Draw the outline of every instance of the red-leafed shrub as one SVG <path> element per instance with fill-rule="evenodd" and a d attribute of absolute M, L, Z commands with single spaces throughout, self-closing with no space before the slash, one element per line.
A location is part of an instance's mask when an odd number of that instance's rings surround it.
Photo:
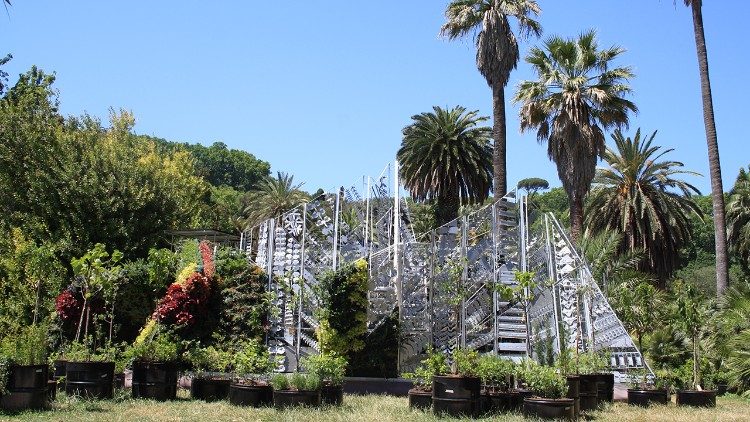
<path fill-rule="evenodd" d="M 208 278 L 198 272 L 194 272 L 189 276 L 184 285 L 174 284 L 169 287 L 165 296 L 159 303 L 155 312 L 155 316 L 160 323 L 168 325 L 185 326 L 190 326 L 194 324 L 196 320 L 205 314 L 207 310 L 207 305 L 210 295 L 210 283 Z"/>
<path fill-rule="evenodd" d="M 200 242 L 199 248 L 203 265 L 203 275 L 210 279 L 214 277 L 215 273 L 215 265 L 213 257 L 213 253 L 209 243 L 205 241 Z"/>
<path fill-rule="evenodd" d="M 55 306 L 57 312 L 61 319 L 66 322 L 71 320 L 77 322 L 80 317 L 83 303 L 77 299 L 75 295 L 70 290 L 66 289 L 57 296 Z"/>

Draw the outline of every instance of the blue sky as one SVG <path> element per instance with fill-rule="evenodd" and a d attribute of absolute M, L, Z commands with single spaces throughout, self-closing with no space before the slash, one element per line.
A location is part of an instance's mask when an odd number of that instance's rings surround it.
<path fill-rule="evenodd" d="M 276 2 L 137 1 L 125 2 L 95 1 L 50 2 L 15 0 L 7 15 L 0 13 L 0 53 L 15 55 L 6 69 L 14 78 L 34 64 L 49 72 L 55 71 L 64 114 L 87 113 L 106 119 L 108 107 L 132 109 L 137 119 L 136 132 L 175 140 L 208 144 L 219 140 L 270 162 L 273 170 L 289 171 L 310 190 L 357 183 L 364 174 L 376 175 L 395 155 L 401 140 L 401 129 L 410 122 L 410 116 L 440 106 L 462 105 L 491 116 L 491 93 L 475 66 L 473 41 L 448 42 L 438 36 L 446 2 L 425 0 L 362 2 L 332 0 Z M 588 28 L 597 29 L 601 45 L 619 44 L 628 50 L 618 62 L 632 66 L 637 76 L 631 83 L 640 113 L 632 118 L 631 132 L 660 130 L 655 142 L 677 150 L 668 156 L 707 176 L 688 179 L 707 194 L 710 188 L 691 15 L 679 0 L 675 6 L 671 0 L 539 0 L 544 35 L 573 36 Z M 750 1 L 706 2 L 704 12 L 725 191 L 730 189 L 740 167 L 750 164 L 745 139 L 745 99 L 750 97 L 748 85 L 741 79 L 750 64 L 747 54 L 737 51 L 750 10 Z M 542 177 L 559 186 L 557 172 L 532 133 L 519 134 L 516 105 L 508 106 L 508 165 L 510 185 L 525 177 Z M 511 77 L 507 98 L 520 80 L 534 77 L 524 62 Z M 522 45 L 525 52 L 535 39 Z"/>

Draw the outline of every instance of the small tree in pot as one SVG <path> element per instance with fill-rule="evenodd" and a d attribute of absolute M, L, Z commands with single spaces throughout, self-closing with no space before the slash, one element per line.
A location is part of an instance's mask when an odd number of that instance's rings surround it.
<path fill-rule="evenodd" d="M 668 380 L 668 374 L 658 371 L 653 377 L 647 370 L 635 370 L 630 375 L 630 383 L 628 391 L 628 404 L 647 407 L 652 403 L 661 404 L 667 404 L 670 400 L 670 386 Z"/>
<path fill-rule="evenodd" d="M 426 354 L 427 357 L 415 368 L 414 372 L 409 372 L 401 374 L 404 378 L 412 380 L 413 384 L 413 388 L 408 391 L 409 403 L 410 408 L 415 409 L 429 409 L 432 404 L 432 397 L 433 377 L 438 374 L 445 373 L 448 371 L 448 367 L 447 360 L 444 354 L 435 351 L 429 347 Z"/>
<path fill-rule="evenodd" d="M 496 356 L 485 355 L 479 358 L 477 368 L 477 372 L 482 380 L 482 385 L 485 403 L 484 408 L 490 412 L 503 412 L 517 410 L 521 408 L 517 405 L 523 401 L 518 399 L 519 393 L 515 388 L 515 381 L 516 365 L 513 361 Z"/>
<path fill-rule="evenodd" d="M 39 326 L 32 326 L 20 330 L 18 333 L 6 336 L 0 343 L 0 409 L 10 411 L 18 411 L 28 409 L 41 409 L 47 406 L 47 384 L 48 376 L 47 353 L 47 331 L 45 327 Z"/>
<path fill-rule="evenodd" d="M 337 405 L 341 405 L 343 401 L 343 385 L 347 363 L 345 358 L 331 354 L 321 354 L 304 357 L 301 362 L 303 367 L 312 374 L 318 376 L 321 384 L 321 400 L 322 404 Z"/>
<path fill-rule="evenodd" d="M 436 414 L 444 413 L 454 416 L 475 416 L 481 408 L 481 381 L 477 372 L 479 355 L 477 351 L 457 348 L 451 354 L 450 371 L 446 371 L 433 377 L 433 409 Z"/>
<path fill-rule="evenodd" d="M 178 364 L 180 357 L 180 344 L 175 336 L 164 328 L 160 327 L 153 332 L 150 338 L 136 342 L 127 353 L 132 362 L 133 373 L 132 378 L 132 398 L 145 398 L 159 400 L 172 400 L 176 399 Z"/>
<path fill-rule="evenodd" d="M 214 346 L 202 347 L 196 343 L 186 354 L 186 361 L 192 366 L 193 372 L 190 391 L 193 399 L 208 401 L 213 401 L 226 399 L 229 394 L 231 379 L 229 372 L 233 367 L 233 352 L 220 349 Z"/>
<path fill-rule="evenodd" d="M 273 404 L 273 389 L 269 383 L 267 377 L 274 369 L 276 365 L 267 348 L 256 340 L 252 339 L 245 342 L 239 350 L 234 355 L 233 363 L 236 374 L 233 382 L 230 386 L 229 399 L 230 403 L 237 405 L 251 406 L 255 407 Z"/>
<path fill-rule="evenodd" d="M 557 368 L 532 364 L 527 367 L 524 371 L 524 380 L 535 396 L 524 399 L 523 414 L 527 417 L 535 417 L 547 419 L 563 419 L 572 420 L 575 418 L 574 409 L 574 399 L 565 397 L 568 391 L 568 384 L 564 376 L 557 372 Z"/>
<path fill-rule="evenodd" d="M 273 387 L 273 398 L 274 406 L 280 409 L 297 406 L 320 406 L 320 381 L 317 375 L 295 372 L 290 375 L 284 374 L 276 374 L 271 377 L 271 384 Z"/>
<path fill-rule="evenodd" d="M 707 302 L 693 284 L 685 283 L 676 283 L 674 287 L 676 294 L 675 321 L 691 341 L 692 350 L 692 379 L 689 388 L 677 391 L 677 404 L 701 407 L 716 407 L 716 390 L 703 390 L 702 385 L 700 358 L 700 340 L 703 333 L 703 327 L 708 321 L 708 309 Z"/>
<path fill-rule="evenodd" d="M 113 398 L 114 376 L 116 366 L 114 348 L 107 344 L 98 345 L 90 335 L 81 341 L 74 341 L 65 346 L 60 356 L 65 363 L 65 388 L 66 394 L 98 399 L 109 399 Z"/>

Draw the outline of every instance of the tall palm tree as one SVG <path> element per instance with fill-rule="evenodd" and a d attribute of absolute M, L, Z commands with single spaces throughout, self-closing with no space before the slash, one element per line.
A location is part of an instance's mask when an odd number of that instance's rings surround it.
<path fill-rule="evenodd" d="M 661 146 L 652 145 L 656 132 L 649 137 L 642 139 L 639 129 L 633 138 L 625 138 L 618 129 L 612 137 L 616 145 L 616 150 L 607 148 L 603 158 L 610 167 L 598 169 L 586 210 L 586 234 L 610 230 L 622 233 L 624 237 L 619 249 L 624 252 L 640 249 L 645 251 L 645 258 L 639 266 L 640 270 L 655 274 L 662 287 L 678 264 L 678 249 L 691 239 L 690 214 L 702 215 L 700 209 L 690 196 L 700 193 L 694 186 L 676 177 L 682 175 L 697 175 L 697 173 L 682 169 L 683 163 L 675 161 L 659 160 L 673 149 L 661 150 Z"/>
<path fill-rule="evenodd" d="M 728 285 L 728 262 L 724 196 L 716 127 L 713 107 L 712 92 L 710 82 L 707 52 L 702 13 L 702 0 L 684 0 L 684 4 L 691 8 L 693 19 L 693 26 L 700 76 L 704 123 L 708 150 L 709 168 L 712 194 L 715 240 L 717 296 L 722 296 Z"/>
<path fill-rule="evenodd" d="M 302 183 L 294 185 L 293 176 L 282 172 L 278 172 L 275 178 L 269 177 L 259 183 L 258 188 L 250 193 L 248 200 L 249 205 L 245 208 L 245 212 L 248 216 L 247 221 L 249 226 L 255 225 L 266 219 L 280 216 L 285 212 L 309 200 L 309 195 L 301 190 Z"/>
<path fill-rule="evenodd" d="M 449 38 L 454 39 L 478 32 L 476 39 L 477 48 L 476 61 L 478 68 L 492 90 L 493 98 L 493 145 L 494 193 L 496 198 L 502 197 L 507 191 L 505 90 L 511 71 L 516 68 L 519 58 L 518 41 L 511 28 L 508 18 L 514 18 L 518 21 L 519 33 L 523 38 L 533 34 L 538 37 L 542 33 L 541 25 L 534 19 L 542 11 L 535 0 L 452 0 L 445 11 L 446 21 L 440 32 Z"/>
<path fill-rule="evenodd" d="M 746 270 L 750 269 L 750 174 L 743 169 L 741 169 L 733 188 L 730 194 L 727 206 L 727 218 L 729 245 L 740 259 L 741 264 Z"/>
<path fill-rule="evenodd" d="M 478 111 L 466 112 L 465 107 L 457 106 L 449 110 L 435 106 L 432 112 L 425 112 L 412 117 L 413 123 L 403 129 L 403 139 L 397 157 L 401 165 L 400 174 L 403 182 L 416 202 L 436 202 L 436 224 L 441 225 L 457 218 L 460 205 L 482 202 L 489 196 L 492 182 L 492 149 L 490 141 L 491 128 L 478 126 L 489 118 L 478 116 Z"/>
<path fill-rule="evenodd" d="M 571 233 L 574 241 L 578 241 L 583 227 L 583 208 L 584 200 L 595 174 L 597 159 L 605 150 L 605 130 L 615 127 L 628 126 L 628 112 L 637 112 L 636 105 L 623 97 L 632 91 L 626 82 L 634 76 L 629 67 L 611 67 L 611 62 L 625 51 L 617 46 L 599 50 L 595 31 L 591 30 L 574 39 L 552 37 L 545 41 L 543 49 L 536 47 L 531 50 L 525 60 L 533 66 L 538 77 L 537 81 L 523 81 L 518 88 L 514 101 L 523 103 L 520 113 L 521 131 L 537 128 L 537 141 L 547 142 L 549 158 L 555 163 L 570 205 Z"/>

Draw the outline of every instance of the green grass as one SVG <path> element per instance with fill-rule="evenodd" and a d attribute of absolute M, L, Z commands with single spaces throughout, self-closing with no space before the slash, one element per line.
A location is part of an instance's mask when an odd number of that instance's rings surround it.
<path fill-rule="evenodd" d="M 29 412 L 17 415 L 0 415 L 0 420 L 25 421 L 182 421 L 211 421 L 215 420 L 236 421 L 342 421 L 449 421 L 457 419 L 434 417 L 430 412 L 410 411 L 407 399 L 385 396 L 346 396 L 344 406 L 336 408 L 311 409 L 307 408 L 279 411 L 269 408 L 256 409 L 233 406 L 226 402 L 209 403 L 188 400 L 186 391 L 181 391 L 178 400 L 166 403 L 142 400 L 132 400 L 124 393 L 112 401 L 88 401 L 71 398 L 59 397 L 52 410 L 43 412 Z M 608 421 L 746 421 L 750 420 L 750 401 L 734 396 L 719 398 L 715 409 L 697 409 L 683 408 L 672 405 L 642 409 L 618 403 L 603 410 L 587 416 L 587 420 Z M 522 416 L 514 414 L 483 418 L 479 420 L 508 421 L 527 421 Z"/>

